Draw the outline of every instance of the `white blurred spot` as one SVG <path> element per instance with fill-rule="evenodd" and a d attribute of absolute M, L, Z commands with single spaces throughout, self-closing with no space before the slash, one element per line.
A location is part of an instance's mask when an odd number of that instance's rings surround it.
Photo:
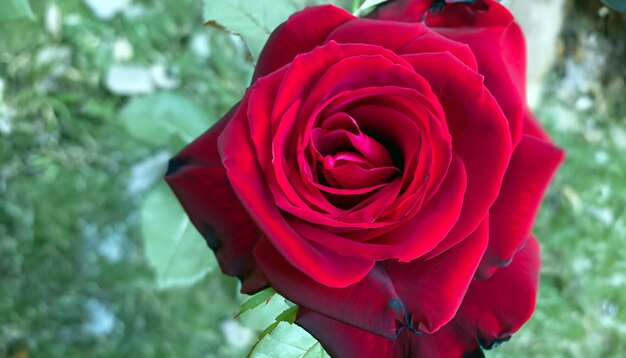
<path fill-rule="evenodd" d="M 150 68 L 137 66 L 125 65 L 121 65 L 117 64 L 110 67 L 106 77 L 106 86 L 108 90 L 116 94 L 123 95 L 131 95 L 146 94 L 154 92 L 155 88 L 152 80 L 152 76 Z"/>
<path fill-rule="evenodd" d="M 614 127 L 611 131 L 612 138 L 615 144 L 619 149 L 623 149 L 626 150 L 626 130 L 623 129 L 619 127 Z"/>
<path fill-rule="evenodd" d="M 5 89 L 5 83 L 4 79 L 0 78 L 0 133 L 4 135 L 8 135 L 12 132 L 13 126 L 13 121 L 12 116 L 14 115 L 14 111 L 5 104 L 3 102 L 3 97 Z"/>
<path fill-rule="evenodd" d="M 86 308 L 88 312 L 88 321 L 85 323 L 84 328 L 87 333 L 97 336 L 107 335 L 113 331 L 115 321 L 115 317 L 111 310 L 98 300 L 93 298 L 87 300 L 86 304 Z"/>
<path fill-rule="evenodd" d="M 61 11 L 59 7 L 56 3 L 52 3 L 46 8 L 45 18 L 44 22 L 46 31 L 55 38 L 60 38 L 62 31 L 62 15 Z"/>
<path fill-rule="evenodd" d="M 130 19 L 134 19 L 139 17 L 143 15 L 146 11 L 146 8 L 141 4 L 139 4 L 133 3 L 126 8 L 124 12 L 125 16 Z"/>
<path fill-rule="evenodd" d="M 205 59 L 209 57 L 211 53 L 211 49 L 208 35 L 204 33 L 197 33 L 193 35 L 190 44 L 191 48 L 195 55 L 202 59 Z"/>
<path fill-rule="evenodd" d="M 609 15 L 610 13 L 610 11 L 605 5 L 598 10 L 598 16 L 601 17 L 605 17 Z"/>
<path fill-rule="evenodd" d="M 607 279 L 608 284 L 614 287 L 621 287 L 625 285 L 626 285 L 626 275 L 625 275 L 621 273 L 615 273 Z"/>
<path fill-rule="evenodd" d="M 131 0 L 85 0 L 86 5 L 90 8 L 97 17 L 105 20 L 113 18 L 116 14 L 122 11 L 129 6 Z"/>
<path fill-rule="evenodd" d="M 64 19 L 64 21 L 65 25 L 70 26 L 76 26 L 80 24 L 81 23 L 81 19 L 79 15 L 74 13 L 66 15 Z"/>
<path fill-rule="evenodd" d="M 70 65 L 72 52 L 69 47 L 63 47 L 47 46 L 49 47 L 44 47 L 36 54 L 35 63 L 40 67 L 51 67 L 49 74 L 52 76 L 58 76 L 64 73 Z"/>
<path fill-rule="evenodd" d="M 161 151 L 155 155 L 147 158 L 137 164 L 132 168 L 128 184 L 128 191 L 132 194 L 138 194 L 142 193 L 151 187 L 157 180 L 161 179 L 165 172 L 170 155 L 167 151 Z"/>
<path fill-rule="evenodd" d="M 601 165 L 606 164 L 609 160 L 609 154 L 604 151 L 598 151 L 596 152 L 595 153 L 595 161 L 596 163 Z"/>
<path fill-rule="evenodd" d="M 605 208 L 592 206 L 588 208 L 588 212 L 596 219 L 604 224 L 608 225 L 612 224 L 614 219 L 614 215 L 611 209 L 604 207 Z"/>
<path fill-rule="evenodd" d="M 592 99 L 588 96 L 580 96 L 576 101 L 574 106 L 576 110 L 581 111 L 585 111 L 589 110 L 593 107 L 594 103 Z"/>
<path fill-rule="evenodd" d="M 566 199 L 570 204 L 575 212 L 579 212 L 582 208 L 582 200 L 580 196 L 575 190 L 575 189 L 568 185 L 564 185 L 562 188 L 562 193 Z"/>
<path fill-rule="evenodd" d="M 581 257 L 577 257 L 579 258 L 574 259 L 572 263 L 572 270 L 576 273 L 580 274 L 585 272 L 592 268 L 593 264 L 591 260 L 587 258 Z"/>
<path fill-rule="evenodd" d="M 116 262 L 120 261 L 123 255 L 122 248 L 122 244 L 123 238 L 121 234 L 114 231 L 99 241 L 97 248 L 99 254 L 107 259 L 111 262 Z"/>
<path fill-rule="evenodd" d="M 124 62 L 129 60 L 133 58 L 134 54 L 134 50 L 132 44 L 128 40 L 124 38 L 119 38 L 121 39 L 116 39 L 113 45 L 113 58 L 115 62 Z"/>
<path fill-rule="evenodd" d="M 608 316 L 615 316 L 618 312 L 618 306 L 614 303 L 608 300 L 603 302 L 602 307 L 602 312 Z"/>
<path fill-rule="evenodd" d="M 251 342 L 254 337 L 254 334 L 252 330 L 244 326 L 236 320 L 232 319 L 224 321 L 220 323 L 220 329 L 225 338 L 227 343 L 231 346 L 238 348 L 244 348 L 248 346 Z"/>
<path fill-rule="evenodd" d="M 169 72 L 167 67 L 163 64 L 156 64 L 151 67 L 152 80 L 157 87 L 165 89 L 171 89 L 175 88 L 179 85 L 179 81 Z"/>
<path fill-rule="evenodd" d="M 0 115 L 0 132 L 4 135 L 9 135 L 12 131 L 13 127 L 13 123 L 11 118 L 7 116 Z"/>

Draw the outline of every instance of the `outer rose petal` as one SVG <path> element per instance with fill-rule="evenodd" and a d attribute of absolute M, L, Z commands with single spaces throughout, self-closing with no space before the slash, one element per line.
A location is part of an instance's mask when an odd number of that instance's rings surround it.
<path fill-rule="evenodd" d="M 208 131 L 187 147 L 171 160 L 166 177 L 167 181 L 198 230 L 205 238 L 209 246 L 214 250 L 222 271 L 228 275 L 241 277 L 243 293 L 251 293 L 268 285 L 264 276 L 257 268 L 252 252 L 261 234 L 242 206 L 233 191 L 217 151 L 217 138 L 238 107 L 238 104 Z"/>
<path fill-rule="evenodd" d="M 416 71 L 428 80 L 443 106 L 452 138 L 453 151 L 461 157 L 467 171 L 467 188 L 465 192 L 463 208 L 458 221 L 446 238 L 426 257 L 433 257 L 455 245 L 469 235 L 482 222 L 489 208 L 497 198 L 505 171 L 511 156 L 511 143 L 506 119 L 492 94 L 486 90 L 481 77 L 448 53 L 406 55 L 402 56 L 413 65 Z"/>
<path fill-rule="evenodd" d="M 546 189 L 554 173 L 564 157 L 563 152 L 548 142 L 525 134 L 513 155 L 510 163 L 498 198 L 490 210 L 490 237 L 489 246 L 483 261 L 481 276 L 490 275 L 492 266 L 501 267 L 510 263 L 514 255 L 528 238 Z"/>
<path fill-rule="evenodd" d="M 325 349 L 332 357 L 339 358 L 365 357 L 398 358 L 473 358 L 484 357 L 476 337 L 462 334 L 456 323 L 452 322 L 434 333 L 425 335 L 418 335 L 408 330 L 403 330 L 397 339 L 390 339 L 373 334 L 309 310 L 305 308 L 299 308 L 298 313 L 297 323 L 317 338 Z"/>
<path fill-rule="evenodd" d="M 528 108 L 525 113 L 523 129 L 523 133 L 542 139 L 546 141 L 551 142 L 551 140 L 549 136 L 545 130 L 537 120 L 531 111 Z"/>
<path fill-rule="evenodd" d="M 328 35 L 327 42 L 334 41 L 347 44 L 351 43 L 368 44 L 379 46 L 392 51 L 399 55 L 434 52 L 449 52 L 471 69 L 477 70 L 476 58 L 467 45 L 451 40 L 432 31 L 426 26 L 420 23 L 409 23 L 394 21 L 378 21 L 367 19 L 356 19 L 340 26 Z M 388 36 L 391 32 L 395 36 Z"/>
<path fill-rule="evenodd" d="M 292 61 L 297 55 L 305 53 L 324 43 L 329 33 L 342 24 L 356 18 L 349 13 L 342 9 L 332 5 L 322 5 L 324 6 L 309 7 L 293 15 L 273 32 L 259 57 L 252 81 L 271 73 Z"/>
<path fill-rule="evenodd" d="M 479 73 L 485 76 L 485 84 L 498 101 L 509 121 L 513 145 L 517 144 L 521 137 L 524 113 L 526 108 L 526 48 L 523 34 L 510 12 L 495 0 L 480 0 L 475 5 L 465 4 L 447 4 L 443 13 L 428 15 L 426 22 L 435 31 L 453 40 L 469 45 L 476 57 L 479 68 Z"/>
<path fill-rule="evenodd" d="M 320 314 L 303 307 L 299 307 L 297 317 L 296 323 L 301 326 L 315 337 L 332 357 L 339 358 L 366 357 L 405 358 L 399 345 L 397 340 L 386 338 L 366 331 Z M 408 334 L 414 334 L 410 331 Z M 402 332 L 401 335 L 407 334 Z"/>
<path fill-rule="evenodd" d="M 443 254 L 429 261 L 418 260 L 408 263 L 400 263 L 395 260 L 381 261 L 359 282 L 345 288 L 332 288 L 323 286 L 294 269 L 266 240 L 262 240 L 257 247 L 254 255 L 277 291 L 287 298 L 311 310 L 361 329 L 394 339 L 399 331 L 406 328 L 414 332 L 433 332 L 448 322 L 454 315 L 461 303 L 487 245 L 488 237 L 488 223 L 486 222 L 468 238 Z"/>
<path fill-rule="evenodd" d="M 411 22 L 418 22 L 427 21 L 429 26 L 458 27 L 462 26 L 477 27 L 507 25 L 512 22 L 513 17 L 507 9 L 501 6 L 491 9 L 492 5 L 497 4 L 497 0 L 446 0 L 446 6 L 440 11 L 428 11 L 435 6 L 435 0 L 391 0 L 379 6 L 372 12 L 367 17 L 372 19 L 394 21 Z"/>
<path fill-rule="evenodd" d="M 475 280 L 466 294 L 463 304 L 454 320 L 469 333 L 476 334 L 484 347 L 489 348 L 500 342 L 507 340 L 514 333 L 530 318 L 535 308 L 541 263 L 539 245 L 535 238 L 531 237 L 524 248 L 518 253 L 510 266 L 499 270 L 489 280 Z"/>
<path fill-rule="evenodd" d="M 382 266 L 386 269 L 398 293 L 405 303 L 412 320 L 411 324 L 421 333 L 432 333 L 452 319 L 460 306 L 464 296 L 487 246 L 489 234 L 489 225 L 486 221 L 466 239 L 443 254 L 429 260 L 416 260 L 406 263 L 401 263 L 390 260 L 382 262 Z"/>
<path fill-rule="evenodd" d="M 526 48 L 522 32 L 509 11 L 495 0 L 477 0 L 475 4 L 455 3 L 447 4 L 442 12 L 427 12 L 435 1 L 417 0 L 396 0 L 380 6 L 369 17 L 381 20 L 412 22 L 421 22 L 423 18 L 427 26 L 436 32 L 452 40 L 469 45 L 478 62 L 479 73 L 485 76 L 485 84 L 498 101 L 509 121 L 513 145 L 517 144 L 521 137 L 524 114 L 526 107 Z"/>
<path fill-rule="evenodd" d="M 514 21 L 513 15 L 503 6 L 496 0 L 462 0 L 454 2 L 453 0 L 446 0 L 446 5 L 443 11 L 434 11 L 426 14 L 426 21 L 430 27 L 471 27 L 473 28 L 499 26 L 506 26 Z"/>
<path fill-rule="evenodd" d="M 539 248 L 536 240 L 532 238 L 510 266 L 497 272 L 491 279 L 484 281 L 473 281 L 458 312 L 453 320 L 433 334 L 416 335 L 408 330 L 403 330 L 396 340 L 381 337 L 301 307 L 296 322 L 316 337 L 333 357 L 388 357 L 395 358 L 418 357 L 438 358 L 459 357 L 484 357 L 479 347 L 491 348 L 498 343 L 506 340 L 528 320 L 534 309 L 537 292 L 540 265 Z"/>
<path fill-rule="evenodd" d="M 519 141 L 521 137 L 524 116 L 526 108 L 526 50 L 524 38 L 521 29 L 514 23 L 506 27 L 474 28 L 470 29 L 462 28 L 432 28 L 437 32 L 449 38 L 469 45 L 476 57 L 479 69 L 479 73 L 485 76 L 485 84 L 497 100 L 508 119 L 513 143 L 515 146 Z"/>
<path fill-rule="evenodd" d="M 349 322 L 363 330 L 367 330 L 386 337 L 395 338 L 402 327 L 407 324 L 407 313 L 401 300 L 388 274 L 382 267 L 377 265 L 360 281 L 346 288 L 334 288 L 318 283 L 292 266 L 273 246 L 267 239 L 260 241 L 255 251 L 255 257 L 272 282 L 275 289 L 282 295 L 303 307 L 307 307 L 344 322 Z"/>
<path fill-rule="evenodd" d="M 411 22 L 421 22 L 427 12 L 434 4 L 434 0 L 392 0 L 386 2 L 379 6 L 366 17 L 379 20 Z"/>

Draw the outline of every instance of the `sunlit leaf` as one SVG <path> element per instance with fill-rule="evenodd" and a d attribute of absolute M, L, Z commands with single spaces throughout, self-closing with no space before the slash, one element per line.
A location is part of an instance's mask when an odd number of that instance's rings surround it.
<path fill-rule="evenodd" d="M 293 323 L 295 322 L 298 309 L 298 308 L 299 307 L 295 306 L 284 311 L 279 315 L 275 318 L 277 322 L 282 322 Z"/>
<path fill-rule="evenodd" d="M 281 23 L 285 21 L 291 14 L 299 9 L 291 0 L 222 0 L 218 1 L 214 0 L 205 0 L 204 18 L 207 24 L 219 27 L 240 35 L 246 42 L 250 50 L 253 60 L 257 58 L 272 31 Z"/>
<path fill-rule="evenodd" d="M 173 92 L 164 92 L 142 97 L 133 98 L 120 112 L 120 117 L 127 130 L 135 137 L 140 140 L 157 145 L 167 145 L 176 150 L 187 144 L 208 129 L 215 119 L 207 113 L 203 108 L 183 95 Z"/>
<path fill-rule="evenodd" d="M 164 183 L 156 187 L 147 197 L 141 208 L 141 220 L 145 251 L 149 262 L 155 270 L 158 286 L 162 288 L 192 284 L 214 269 L 217 265 L 213 254 L 203 239 L 196 230 L 172 193 Z"/>
<path fill-rule="evenodd" d="M 303 329 L 295 324 L 291 324 L 286 322 L 278 322 L 255 346 L 250 353 L 250 358 L 328 358 L 329 356 L 323 349 L 320 344 L 316 339 Z"/>
<path fill-rule="evenodd" d="M 0 21 L 16 20 L 23 19 L 33 19 L 35 18 L 30 6 L 27 0 L 1 0 L 3 5 L 0 5 Z"/>
<path fill-rule="evenodd" d="M 375 6 L 376 6 L 385 2 L 389 0 L 365 0 L 361 5 L 354 13 L 355 16 L 359 16 L 366 12 Z"/>
<path fill-rule="evenodd" d="M 240 309 L 237 315 L 240 315 L 257 307 L 262 303 L 266 303 L 267 304 L 272 297 L 276 292 L 272 287 L 268 287 L 252 296 L 242 304 Z"/>
<path fill-rule="evenodd" d="M 270 296 L 270 298 L 266 299 L 251 309 L 246 310 L 239 315 L 239 318 L 245 326 L 258 331 L 262 331 L 274 323 L 279 316 L 290 309 L 290 306 L 284 298 L 278 294 L 274 294 Z"/>

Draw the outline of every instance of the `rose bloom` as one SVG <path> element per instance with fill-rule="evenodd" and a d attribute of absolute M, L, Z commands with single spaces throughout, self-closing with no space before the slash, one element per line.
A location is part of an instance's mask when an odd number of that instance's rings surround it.
<path fill-rule="evenodd" d="M 252 83 L 242 99 L 215 125 L 171 160 L 166 179 L 192 220 L 214 251 L 223 272 L 240 278 L 243 292 L 250 294 L 271 285 L 280 294 L 299 305 L 297 323 L 316 337 L 333 357 L 458 357 L 481 352 L 508 339 L 533 314 L 540 263 L 538 244 L 530 231 L 547 185 L 563 157 L 533 117 L 525 102 L 525 47 L 523 35 L 510 13 L 495 1 L 487 0 L 469 4 L 450 1 L 442 11 L 429 12 L 433 1 L 396 0 L 379 7 L 365 20 L 334 6 L 311 7 L 295 14 L 273 32 L 258 60 Z"/>

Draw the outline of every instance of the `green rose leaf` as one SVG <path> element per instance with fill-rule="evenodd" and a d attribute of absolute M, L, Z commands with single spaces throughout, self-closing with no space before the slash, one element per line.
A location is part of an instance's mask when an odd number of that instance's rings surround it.
<path fill-rule="evenodd" d="M 291 307 L 289 302 L 283 297 L 278 294 L 274 293 L 272 289 L 268 289 L 260 292 L 253 296 L 243 304 L 238 316 L 242 323 L 247 327 L 257 331 L 267 331 L 269 326 L 275 323 L 279 318 L 289 314 L 284 312 L 289 311 Z M 255 307 L 250 307 L 244 308 L 244 306 L 252 306 L 255 305 Z"/>
<path fill-rule="evenodd" d="M 0 21 L 6 21 L 24 19 L 34 19 L 35 17 L 27 0 L 2 0 L 2 5 L 0 5 Z"/>
<path fill-rule="evenodd" d="M 252 296 L 246 301 L 242 304 L 240 309 L 237 315 L 238 316 L 257 307 L 263 303 L 269 303 L 270 299 L 277 293 L 272 287 L 268 287 Z"/>
<path fill-rule="evenodd" d="M 183 210 L 167 185 L 163 183 L 158 185 L 146 198 L 141 208 L 141 221 L 145 250 L 148 260 L 155 270 L 158 287 L 162 289 L 173 287 L 193 284 L 217 266 L 213 253 L 208 249 L 204 239 L 198 233 Z"/>
<path fill-rule="evenodd" d="M 212 0 L 205 0 L 204 18 L 207 24 L 221 28 L 240 35 L 246 42 L 254 60 L 258 57 L 270 34 L 279 24 L 285 21 L 288 17 L 299 9 L 292 0 L 222 0 L 218 1 Z"/>
<path fill-rule="evenodd" d="M 303 329 L 295 324 L 291 324 L 287 322 L 282 321 L 276 323 L 271 328 L 254 347 L 250 353 L 249 357 L 254 358 L 328 358 L 330 357 L 324 350 L 321 345 L 316 339 Z"/>
<path fill-rule="evenodd" d="M 183 95 L 173 92 L 164 92 L 146 96 L 133 98 L 121 111 L 119 116 L 129 133 L 138 139 L 155 145 L 167 145 L 177 151 L 184 145 L 189 143 L 209 128 L 213 117 L 207 114 L 205 110 L 197 104 Z"/>
<path fill-rule="evenodd" d="M 623 13 L 626 12 L 626 0 L 601 0 L 605 5 L 615 10 Z"/>

